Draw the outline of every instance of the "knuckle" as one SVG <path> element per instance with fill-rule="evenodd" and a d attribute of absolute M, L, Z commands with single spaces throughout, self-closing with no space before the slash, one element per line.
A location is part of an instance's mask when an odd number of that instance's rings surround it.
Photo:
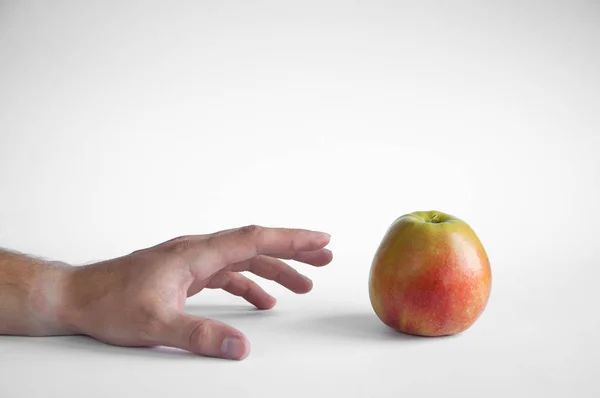
<path fill-rule="evenodd" d="M 260 285 L 256 282 L 252 280 L 248 279 L 245 287 L 247 291 L 253 290 L 256 289 L 260 289 Z"/>
<path fill-rule="evenodd" d="M 204 242 L 208 246 L 213 246 L 219 241 L 223 238 L 228 237 L 232 237 L 236 239 L 246 239 L 250 240 L 255 238 L 261 234 L 264 228 L 258 225 L 253 224 L 251 225 L 247 225 L 239 228 L 213 234 L 207 236 Z"/>
<path fill-rule="evenodd" d="M 185 235 L 181 235 L 183 236 L 179 236 L 170 240 L 169 242 L 174 243 L 180 242 L 183 241 L 189 240 L 189 236 Z"/>
<path fill-rule="evenodd" d="M 295 254 L 298 250 L 298 248 L 297 241 L 294 239 L 290 239 L 288 243 L 288 250 L 289 250 L 291 255 Z"/>
<path fill-rule="evenodd" d="M 209 341 L 210 336 L 212 327 L 210 321 L 199 321 L 192 329 L 189 335 L 189 347 L 193 348 L 203 344 L 204 341 Z"/>
<path fill-rule="evenodd" d="M 168 247 L 168 251 L 178 254 L 182 253 L 186 251 L 191 247 L 192 243 L 191 239 L 189 237 L 185 236 L 181 236 L 172 240 L 170 245 Z"/>
<path fill-rule="evenodd" d="M 248 225 L 243 227 L 239 229 L 239 233 L 243 236 L 254 237 L 258 235 L 262 232 L 262 227 L 254 224 L 250 225 Z"/>
<path fill-rule="evenodd" d="M 262 290 L 260 286 L 256 282 L 252 281 L 249 282 L 251 283 L 248 283 L 244 290 L 244 296 L 246 296 L 250 295 L 254 292 L 258 292 L 258 291 Z"/>
<path fill-rule="evenodd" d="M 221 235 L 215 234 L 211 234 L 213 235 L 209 235 L 204 241 L 204 244 L 208 247 L 214 247 L 220 236 Z"/>

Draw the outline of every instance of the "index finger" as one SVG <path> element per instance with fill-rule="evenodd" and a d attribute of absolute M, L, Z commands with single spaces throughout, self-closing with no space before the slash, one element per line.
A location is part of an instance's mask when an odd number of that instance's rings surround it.
<path fill-rule="evenodd" d="M 197 263 L 200 258 L 207 260 L 204 266 L 208 267 L 207 271 L 211 274 L 231 264 L 247 260 L 260 255 L 289 259 L 296 257 L 298 253 L 318 250 L 326 246 L 330 240 L 330 234 L 303 229 L 272 228 L 251 225 L 245 227 L 215 234 L 209 235 L 206 239 L 197 241 L 190 245 L 188 253 L 192 264 Z"/>

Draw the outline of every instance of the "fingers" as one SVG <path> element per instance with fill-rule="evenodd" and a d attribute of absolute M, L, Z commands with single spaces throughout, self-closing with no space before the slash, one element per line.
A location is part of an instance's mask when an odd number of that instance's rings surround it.
<path fill-rule="evenodd" d="M 235 264 L 231 269 L 233 271 L 249 271 L 263 278 L 274 281 L 294 292 L 300 294 L 306 293 L 312 290 L 313 284 L 311 280 L 297 271 L 297 270 L 280 260 L 272 257 L 261 255 L 247 261 Z"/>
<path fill-rule="evenodd" d="M 220 288 L 234 295 L 241 297 L 259 309 L 271 309 L 276 303 L 276 299 L 265 291 L 256 283 L 247 277 L 236 272 L 223 272 L 215 275 L 207 286 L 209 288 Z"/>
<path fill-rule="evenodd" d="M 312 290 L 313 284 L 311 280 L 283 261 L 269 256 L 260 255 L 252 259 L 237 263 L 214 275 L 206 287 L 214 289 L 220 288 L 230 293 L 243 298 L 260 309 L 271 309 L 276 303 L 276 299 L 267 293 L 256 283 L 238 272 L 248 271 L 266 279 L 274 281 L 296 293 L 303 294 Z M 332 255 L 330 251 L 326 249 L 312 252 L 306 252 L 306 262 L 311 262 L 317 266 L 322 265 L 331 261 Z"/>
<path fill-rule="evenodd" d="M 295 256 L 294 256 L 293 260 L 319 267 L 329 264 L 333 260 L 333 255 L 331 251 L 327 249 L 319 249 L 321 250 L 300 252 Z"/>
<path fill-rule="evenodd" d="M 244 335 L 239 331 L 226 324 L 215 320 L 198 317 L 183 313 L 179 313 L 173 317 L 159 334 L 158 339 L 158 344 L 177 348 L 189 351 L 200 355 L 214 357 L 239 360 L 244 358 L 250 353 L 250 344 Z"/>
<path fill-rule="evenodd" d="M 289 259 L 298 258 L 319 263 L 326 261 L 328 253 L 308 254 L 303 252 L 315 252 L 325 247 L 329 242 L 330 238 L 328 234 L 320 232 L 298 229 L 270 228 L 255 226 L 248 226 L 238 229 L 214 234 L 204 239 L 195 239 L 186 243 L 185 252 L 192 267 L 203 266 L 202 272 L 211 275 L 228 265 L 240 262 L 261 255 Z M 197 261 L 200 259 L 209 261 Z"/>
<path fill-rule="evenodd" d="M 273 257 L 292 259 L 298 252 L 319 250 L 329 243 L 329 235 L 319 232 L 298 229 L 268 228 L 256 226 L 247 226 L 209 239 L 210 248 L 219 254 L 225 264 L 230 264 L 242 261 L 262 254 Z"/>
<path fill-rule="evenodd" d="M 237 263 L 228 269 L 232 271 L 249 271 L 259 276 L 276 282 L 294 292 L 301 294 L 309 292 L 313 286 L 312 281 L 307 277 L 300 273 L 294 268 L 279 259 L 263 255 L 260 255 L 251 259 Z M 316 266 L 322 266 L 328 264 L 332 259 L 332 253 L 327 249 L 321 249 L 316 251 L 300 252 L 292 259 Z"/>

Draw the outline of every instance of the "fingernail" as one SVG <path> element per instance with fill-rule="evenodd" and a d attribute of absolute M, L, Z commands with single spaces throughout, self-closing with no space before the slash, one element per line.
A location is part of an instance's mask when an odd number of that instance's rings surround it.
<path fill-rule="evenodd" d="M 222 354 L 224 358 L 233 359 L 241 359 L 245 356 L 246 352 L 246 347 L 245 343 L 242 338 L 235 336 L 230 336 L 225 338 L 222 344 Z"/>
<path fill-rule="evenodd" d="M 331 236 L 330 234 L 324 232 L 320 232 L 320 233 L 324 240 L 330 240 Z"/>

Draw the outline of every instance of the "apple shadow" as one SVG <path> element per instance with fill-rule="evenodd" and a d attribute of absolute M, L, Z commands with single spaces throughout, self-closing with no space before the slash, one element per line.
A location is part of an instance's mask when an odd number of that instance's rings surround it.
<path fill-rule="evenodd" d="M 322 315 L 315 317 L 303 317 L 301 321 L 296 320 L 293 325 L 277 323 L 268 327 L 282 328 L 288 333 L 297 333 L 309 336 L 338 338 L 340 337 L 358 339 L 369 341 L 412 341 L 416 342 L 431 339 L 426 337 L 412 335 L 399 332 L 382 323 L 375 314 L 367 312 L 350 312 L 338 314 Z M 218 319 L 225 322 L 233 322 L 246 320 L 253 316 L 258 320 L 279 316 L 276 309 L 262 310 L 246 305 L 212 305 L 192 304 L 185 307 L 185 311 L 190 314 L 204 317 Z"/>
<path fill-rule="evenodd" d="M 346 313 L 327 316 L 321 316 L 307 321 L 302 331 L 317 335 L 323 335 L 333 337 L 341 337 L 372 341 L 415 341 L 413 342 L 422 341 L 427 338 L 407 334 L 396 331 L 382 323 L 375 315 L 367 313 Z"/>

